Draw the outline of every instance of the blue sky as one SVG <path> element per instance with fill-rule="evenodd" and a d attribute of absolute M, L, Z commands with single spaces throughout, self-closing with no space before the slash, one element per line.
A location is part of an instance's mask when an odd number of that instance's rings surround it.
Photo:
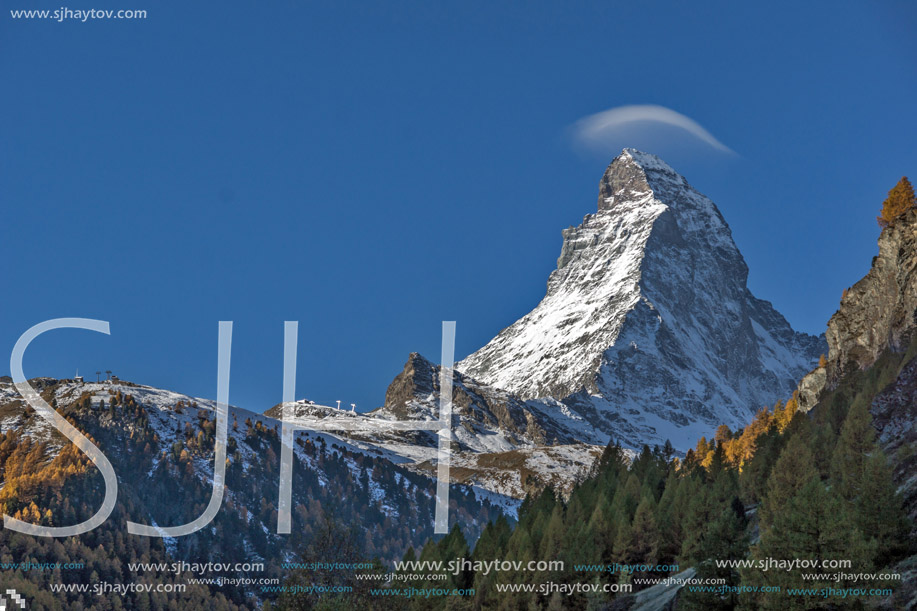
<path fill-rule="evenodd" d="M 202 396 L 215 395 L 217 321 L 235 320 L 230 402 L 264 410 L 281 399 L 283 320 L 300 320 L 298 396 L 375 408 L 412 350 L 438 360 L 440 320 L 457 320 L 457 356 L 469 354 L 537 303 L 560 250 L 562 229 L 595 210 L 598 179 L 620 145 L 634 145 L 658 153 L 719 205 L 749 265 L 751 290 L 774 303 L 798 330 L 822 332 L 844 289 L 864 274 L 876 249 L 878 206 L 901 174 L 917 175 L 915 9 L 904 3 L 686 3 L 682 2 L 454 3 L 177 2 L 170 0 L 81 1 L 68 8 L 146 8 L 147 20 L 67 22 L 13 20 L 6 9 L 59 8 L 46 0 L 4 0 L 0 22 L 0 182 L 2 186 L 0 352 L 7 355 L 21 332 L 46 319 L 73 315 L 111 321 L 112 336 L 62 330 L 36 340 L 26 358 L 26 374 L 61 376 L 111 369 L 125 378 Z M 587 115 L 628 104 L 657 104 L 691 117 L 737 154 L 729 156 L 675 128 L 634 129 L 609 141 L 602 151 L 579 145 L 570 127 Z M 0 354 L 0 376 L 8 373 L 8 358 Z"/>

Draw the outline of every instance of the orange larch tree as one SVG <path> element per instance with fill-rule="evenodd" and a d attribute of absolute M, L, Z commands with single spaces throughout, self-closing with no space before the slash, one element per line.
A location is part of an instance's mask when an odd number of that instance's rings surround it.
<path fill-rule="evenodd" d="M 883 229 L 893 224 L 897 219 L 905 214 L 909 210 L 917 207 L 914 188 L 906 176 L 901 178 L 894 188 L 890 191 L 886 200 L 885 199 L 880 215 L 876 218 L 879 224 Z"/>

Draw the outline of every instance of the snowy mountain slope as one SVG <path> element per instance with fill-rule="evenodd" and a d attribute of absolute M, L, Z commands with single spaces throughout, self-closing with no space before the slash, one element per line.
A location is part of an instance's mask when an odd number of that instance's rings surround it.
<path fill-rule="evenodd" d="M 525 447 L 508 451 L 484 453 L 459 453 L 451 459 L 451 478 L 457 482 L 471 485 L 509 498 L 522 499 L 527 494 L 534 494 L 548 486 L 563 495 L 568 494 L 576 484 L 584 479 L 603 451 L 603 446 L 582 444 Z M 418 465 L 418 471 L 433 473 L 435 462 L 426 461 Z"/>
<path fill-rule="evenodd" d="M 496 495 L 498 504 L 514 509 L 515 505 L 499 498 L 521 499 L 528 493 L 549 484 L 562 491 L 569 490 L 573 483 L 583 477 L 610 438 L 555 399 L 521 400 L 505 391 L 484 385 L 454 370 L 453 377 L 453 481 L 472 485 L 479 496 Z M 354 447 L 383 453 L 392 462 L 402 464 L 413 471 L 434 477 L 439 441 L 434 431 L 384 431 L 385 424 L 410 422 L 427 423 L 438 420 L 440 367 L 414 352 L 388 388 L 384 406 L 366 415 L 300 401 L 292 405 L 293 423 L 308 429 L 325 429 L 331 419 L 342 429 L 331 433 Z M 280 419 L 282 411 L 280 404 L 267 411 L 267 415 Z M 371 432 L 353 430 L 368 427 L 378 429 Z"/>
<path fill-rule="evenodd" d="M 825 348 L 824 339 L 796 332 L 769 303 L 755 298 L 746 287 L 748 269 L 732 238 L 730 229 L 713 203 L 657 157 L 627 148 L 608 167 L 600 183 L 598 213 L 587 215 L 580 226 L 566 229 L 557 268 L 549 277 L 546 296 L 531 312 L 501 332 L 485 346 L 456 365 L 457 369 L 483 384 L 501 388 L 523 399 L 548 398 L 560 400 L 598 429 L 632 447 L 671 440 L 682 451 L 723 422 L 734 428 L 744 426 L 755 410 L 791 393 L 798 379 L 815 364 Z"/>
<path fill-rule="evenodd" d="M 410 544 L 416 546 L 432 536 L 436 485 L 425 472 L 410 469 L 414 463 L 385 448 L 322 432 L 306 431 L 297 434 L 294 446 L 292 535 L 276 534 L 281 421 L 231 405 L 229 409 L 226 484 L 224 499 L 214 522 L 198 535 L 165 540 L 171 554 L 175 559 L 200 560 L 196 555 L 200 549 L 222 549 L 223 559 L 263 560 L 279 571 L 279 562 L 290 561 L 328 514 L 364 529 L 368 555 L 381 554 L 385 560 L 399 559 Z M 47 401 L 93 439 L 111 461 L 119 478 L 119 499 L 132 498 L 133 520 L 154 525 L 183 524 L 198 516 L 212 494 L 216 402 L 125 381 L 113 383 L 89 383 L 43 378 L 29 381 Z M 450 523 L 458 523 L 474 538 L 488 521 L 503 513 L 512 514 L 519 502 L 500 493 L 484 491 L 470 482 L 451 489 Z M 18 429 L 37 442 L 47 442 L 49 460 L 68 442 L 64 437 L 29 410 L 11 384 L 0 383 L 0 421 L 5 430 Z"/>
<path fill-rule="evenodd" d="M 522 403 L 501 391 L 485 388 L 456 374 L 453 459 L 456 469 L 451 480 L 482 502 L 513 516 L 524 495 L 549 483 L 559 490 L 567 490 L 590 469 L 593 458 L 603 446 L 580 442 L 572 431 L 558 427 L 556 419 L 536 410 L 567 409 L 556 401 Z M 402 421 L 407 418 L 425 421 L 437 418 L 439 369 L 418 355 L 413 355 L 404 369 L 436 382 L 435 392 L 396 408 L 383 407 L 370 414 L 353 413 L 300 400 L 292 405 L 293 423 L 307 430 L 298 433 L 294 453 L 322 487 L 335 485 L 334 478 L 309 449 L 318 446 L 336 449 L 356 478 L 360 471 L 355 457 L 372 457 L 393 469 L 406 469 L 432 484 L 439 440 L 432 431 L 398 431 L 371 433 L 319 430 L 328 426 L 329 417 L 354 428 Z M 166 451 L 176 442 L 184 443 L 189 430 L 198 433 L 201 421 L 215 420 L 216 401 L 128 382 L 112 383 L 84 383 L 43 378 L 29 381 L 54 405 L 66 410 L 86 399 L 94 420 L 105 423 L 113 395 L 128 395 L 145 408 L 146 425 L 154 433 L 159 447 Z M 262 414 L 234 406 L 229 407 L 229 455 L 246 472 L 263 457 L 264 447 L 248 443 L 253 426 L 267 432 L 280 433 L 282 412 L 279 405 Z M 27 414 L 27 409 L 13 386 L 4 384 L 0 386 L 0 423 L 5 428 L 24 426 L 30 435 L 48 442 L 54 452 L 67 441 L 41 419 Z M 381 512 L 394 519 L 398 517 L 394 497 L 417 494 L 417 483 L 401 479 L 407 490 L 392 490 L 391 485 L 368 478 L 368 483 Z M 212 486 L 212 454 L 193 457 L 195 475 L 204 486 Z M 517 430 L 502 429 L 492 418 L 501 401 L 509 405 L 508 410 L 525 428 Z M 169 458 L 161 452 L 154 455 L 144 477 L 156 478 L 161 463 L 168 468 Z M 528 478 L 508 473 L 518 467 L 515 452 L 521 453 L 534 475 Z M 580 419 L 582 440 L 605 442 L 607 438 L 593 435 L 589 425 Z M 553 427 L 550 442 L 564 442 L 559 446 L 543 446 L 547 433 L 537 425 L 541 420 Z M 226 503 L 246 505 L 230 484 L 226 493 Z M 396 396 L 397 385 L 407 383 L 402 374 L 393 383 L 388 396 Z M 266 482 L 275 495 L 276 481 Z M 480 462 L 480 456 L 493 456 L 492 460 Z M 270 532 L 275 524 L 265 524 Z"/>

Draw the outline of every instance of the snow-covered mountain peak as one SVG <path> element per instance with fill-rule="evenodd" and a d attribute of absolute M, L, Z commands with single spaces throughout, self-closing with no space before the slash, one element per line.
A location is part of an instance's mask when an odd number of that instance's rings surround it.
<path fill-rule="evenodd" d="M 679 174 L 658 156 L 633 148 L 624 148 L 618 158 L 612 162 L 629 160 L 630 162 L 635 163 L 645 170 L 654 171 L 659 171 L 675 175 Z"/>
<path fill-rule="evenodd" d="M 748 269 L 718 208 L 657 156 L 626 148 L 607 168 L 599 184 L 598 212 L 587 215 L 579 226 L 566 229 L 557 267 L 549 277 L 546 295 L 534 309 L 456 366 L 460 371 L 485 384 L 504 389 L 524 399 L 552 397 L 591 413 L 599 429 L 634 443 L 671 439 L 683 447 L 720 423 L 743 426 L 757 408 L 790 393 L 797 379 L 815 362 L 823 348 L 823 340 L 795 332 L 771 305 L 752 296 L 746 285 Z"/>

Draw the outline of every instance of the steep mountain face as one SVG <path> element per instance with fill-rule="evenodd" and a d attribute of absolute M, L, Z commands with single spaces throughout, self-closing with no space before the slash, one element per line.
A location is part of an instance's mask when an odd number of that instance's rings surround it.
<path fill-rule="evenodd" d="M 826 336 L 828 344 L 827 363 L 808 374 L 800 385 L 800 408 L 807 411 L 816 404 L 821 393 L 826 388 L 834 388 L 846 374 L 872 366 L 885 350 L 901 351 L 908 346 L 915 325 L 914 314 L 917 309 L 917 212 L 912 210 L 897 222 L 882 232 L 878 241 L 879 253 L 866 276 L 844 292 L 839 309 L 829 321 Z"/>
<path fill-rule="evenodd" d="M 561 401 L 598 429 L 632 447 L 671 440 L 681 450 L 693 445 L 698 436 L 708 434 L 719 424 L 743 427 L 756 409 L 790 393 L 801 376 L 811 368 L 824 350 L 824 339 L 796 332 L 769 303 L 755 298 L 746 287 L 748 269 L 715 205 L 657 157 L 628 148 L 611 163 L 601 179 L 597 213 L 586 216 L 580 226 L 563 230 L 564 241 L 556 270 L 550 275 L 546 295 L 534 310 L 498 334 L 491 342 L 456 365 L 457 369 L 481 383 L 503 389 L 523 399 L 551 398 Z"/>

